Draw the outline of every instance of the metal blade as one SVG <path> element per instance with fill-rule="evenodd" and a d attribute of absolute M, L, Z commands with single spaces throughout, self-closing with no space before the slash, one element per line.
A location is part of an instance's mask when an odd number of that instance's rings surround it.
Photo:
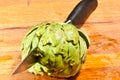
<path fill-rule="evenodd" d="M 37 59 L 38 58 L 33 55 L 34 53 L 34 51 L 31 51 L 25 58 L 21 63 L 20 61 L 20 63 L 12 74 L 13 75 L 20 72 L 24 71 L 28 69 L 33 65 L 34 65 Z"/>

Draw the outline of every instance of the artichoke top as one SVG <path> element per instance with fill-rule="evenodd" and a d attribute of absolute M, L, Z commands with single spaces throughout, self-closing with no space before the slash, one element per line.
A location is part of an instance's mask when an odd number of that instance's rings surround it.
<path fill-rule="evenodd" d="M 43 23 L 41 23 L 35 26 L 29 31 L 25 37 L 22 42 L 22 60 L 28 55 L 30 51 L 33 51 L 35 56 L 37 60 L 31 68 L 29 68 L 29 71 L 37 75 L 41 75 L 45 73 L 46 74 L 50 76 L 57 77 L 68 77 L 73 76 L 80 70 L 81 66 L 83 63 L 85 59 L 87 51 L 87 49 L 89 46 L 89 41 L 90 43 L 88 36 L 84 33 L 76 28 L 74 25 L 70 24 L 63 23 L 49 22 L 50 23 L 45 22 Z"/>

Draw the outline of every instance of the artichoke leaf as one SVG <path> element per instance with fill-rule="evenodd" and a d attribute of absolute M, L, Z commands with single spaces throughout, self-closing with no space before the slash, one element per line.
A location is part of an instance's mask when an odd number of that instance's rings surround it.
<path fill-rule="evenodd" d="M 73 44 L 77 44 L 79 37 L 79 35 L 77 29 L 75 28 L 76 27 L 71 24 L 65 24 L 65 26 L 63 26 L 63 29 L 66 36 L 67 40 L 73 42 Z"/>
<path fill-rule="evenodd" d="M 35 49 L 38 45 L 39 41 L 39 37 L 35 35 L 32 41 L 32 46 L 31 50 Z"/>
<path fill-rule="evenodd" d="M 36 30 L 36 35 L 40 37 L 43 36 L 41 35 L 45 33 L 43 32 L 45 32 L 47 27 L 45 23 L 42 23 L 35 26 L 39 28 Z"/>
<path fill-rule="evenodd" d="M 87 45 L 83 38 L 80 37 L 80 42 L 79 40 L 80 44 L 79 42 L 80 48 L 80 54 L 81 52 L 80 58 L 82 62 L 84 62 L 87 55 Z"/>
<path fill-rule="evenodd" d="M 79 35 L 83 38 L 87 45 L 87 48 L 89 48 L 90 44 L 90 40 L 88 36 L 84 31 L 80 30 L 78 30 Z"/>
<path fill-rule="evenodd" d="M 69 53 L 70 65 L 73 66 L 76 64 L 79 64 L 79 57 L 77 56 L 81 56 L 79 54 L 79 49 L 78 45 L 76 46 L 75 46 L 71 43 L 70 42 L 68 48 L 69 46 Z"/>

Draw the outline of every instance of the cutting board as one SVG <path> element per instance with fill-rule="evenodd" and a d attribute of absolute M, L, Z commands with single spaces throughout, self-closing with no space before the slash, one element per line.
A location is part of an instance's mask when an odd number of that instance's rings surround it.
<path fill-rule="evenodd" d="M 52 80 L 67 80 L 67 79 L 63 79 L 51 78 L 44 75 L 45 76 L 36 76 L 32 74 L 27 71 L 21 73 L 13 76 L 11 76 L 11 74 L 20 61 L 21 57 L 20 44 L 26 33 L 32 26 L 37 24 L 41 22 L 49 22 L 53 21 L 58 22 L 63 22 L 71 11 L 79 1 L 80 0 L 69 1 L 71 0 L 22 0 L 18 1 L 14 0 L 1 0 L 0 3 L 0 80 Z M 110 0 L 99 0 L 97 9 L 91 15 L 81 29 L 85 31 L 89 36 L 91 41 L 90 47 L 88 50 L 88 54 L 85 62 L 80 71 L 77 75 L 73 77 L 68 79 L 68 80 L 120 80 L 120 28 L 120 1 Z"/>

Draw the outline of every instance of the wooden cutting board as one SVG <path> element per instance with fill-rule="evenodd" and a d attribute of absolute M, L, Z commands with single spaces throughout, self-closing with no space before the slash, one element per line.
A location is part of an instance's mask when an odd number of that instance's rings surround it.
<path fill-rule="evenodd" d="M 26 71 L 22 73 L 12 76 L 10 76 L 10 75 L 20 61 L 21 57 L 19 56 L 21 55 L 20 48 L 20 44 L 27 31 L 34 25 L 38 23 L 47 21 L 49 22 L 54 21 L 59 22 L 63 22 L 74 7 L 79 1 L 80 0 L 69 1 L 71 0 L 22 0 L 18 1 L 14 0 L 1 0 L 0 3 L 0 80 L 52 80 L 66 80 L 64 79 L 59 79 L 51 78 L 44 76 L 35 76 L 30 73 Z M 120 28 L 120 1 L 110 0 L 99 0 L 98 3 L 99 3 L 97 8 L 95 11 L 89 18 L 86 22 L 81 29 L 85 31 L 90 37 L 91 41 L 91 45 L 89 49 L 88 48 L 88 53 L 86 61 L 79 73 L 75 77 L 68 79 L 71 80 L 120 80 Z"/>

